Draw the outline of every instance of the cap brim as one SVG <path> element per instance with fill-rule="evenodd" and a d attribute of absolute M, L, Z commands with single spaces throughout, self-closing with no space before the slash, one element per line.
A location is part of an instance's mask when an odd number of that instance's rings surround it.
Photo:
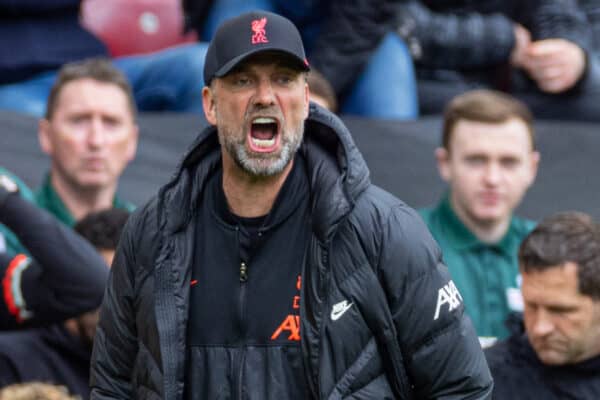
<path fill-rule="evenodd" d="M 256 54 L 266 52 L 278 52 L 286 55 L 292 61 L 296 64 L 299 70 L 304 71 L 309 71 L 310 67 L 308 63 L 305 59 L 302 59 L 295 54 L 286 50 L 277 48 L 268 48 L 262 47 L 245 53 L 236 57 L 232 59 L 226 63 L 219 69 L 213 74 L 213 77 L 222 77 L 226 75 L 230 72 L 239 64 L 249 57 Z"/>

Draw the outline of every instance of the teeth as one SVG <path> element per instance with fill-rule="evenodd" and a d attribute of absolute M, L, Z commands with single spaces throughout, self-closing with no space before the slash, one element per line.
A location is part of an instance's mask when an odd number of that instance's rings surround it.
<path fill-rule="evenodd" d="M 260 147 L 266 148 L 274 146 L 275 142 L 275 139 L 260 139 L 252 138 L 251 140 L 255 146 Z"/>
<path fill-rule="evenodd" d="M 255 119 L 254 118 L 253 123 L 260 124 L 265 124 L 276 123 L 276 121 L 274 118 L 268 117 L 259 117 Z"/>

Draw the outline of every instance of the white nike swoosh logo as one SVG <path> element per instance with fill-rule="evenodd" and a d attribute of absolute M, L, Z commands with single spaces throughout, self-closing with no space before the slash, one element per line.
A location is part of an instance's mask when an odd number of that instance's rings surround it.
<path fill-rule="evenodd" d="M 339 319 L 348 309 L 352 307 L 353 303 L 348 303 L 347 300 L 342 300 L 344 301 L 335 304 L 332 309 L 330 317 L 331 317 L 331 320 L 335 321 Z"/>

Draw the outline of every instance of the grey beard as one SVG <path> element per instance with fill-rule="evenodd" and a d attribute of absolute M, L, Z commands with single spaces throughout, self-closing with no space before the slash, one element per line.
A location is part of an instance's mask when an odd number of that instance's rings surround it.
<path fill-rule="evenodd" d="M 268 157 L 250 156 L 247 151 L 244 143 L 226 143 L 226 149 L 240 168 L 245 171 L 254 176 L 268 177 L 277 175 L 281 173 L 289 163 L 295 155 L 301 144 L 303 134 L 301 133 L 298 135 L 294 135 L 293 140 L 284 142 L 279 157 L 275 159 Z"/>

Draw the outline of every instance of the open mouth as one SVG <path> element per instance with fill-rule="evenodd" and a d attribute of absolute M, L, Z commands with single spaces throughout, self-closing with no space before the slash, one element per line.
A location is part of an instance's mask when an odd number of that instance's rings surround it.
<path fill-rule="evenodd" d="M 259 152 L 269 152 L 274 150 L 279 144 L 279 134 L 278 123 L 276 119 L 271 117 L 257 117 L 251 122 L 249 137 L 249 146 L 252 151 Z"/>

